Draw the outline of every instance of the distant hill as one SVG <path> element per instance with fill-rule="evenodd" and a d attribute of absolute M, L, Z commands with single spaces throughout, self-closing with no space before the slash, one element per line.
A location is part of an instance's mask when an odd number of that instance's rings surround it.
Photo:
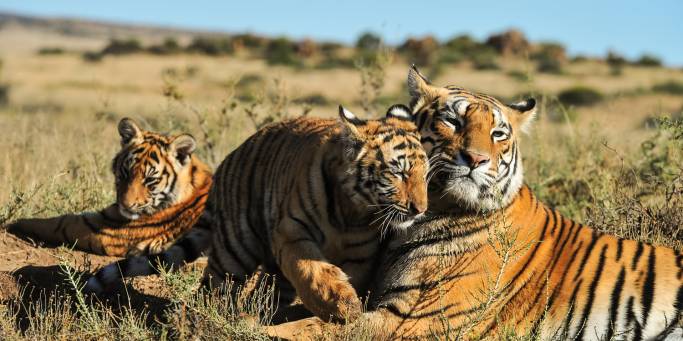
<path fill-rule="evenodd" d="M 177 28 L 136 24 L 120 23 L 72 18 L 53 18 L 22 15 L 4 12 L 0 12 L 0 30 L 10 28 L 22 28 L 32 30 L 39 30 L 74 37 L 107 39 L 112 38 L 124 38 L 135 37 L 142 40 L 159 40 L 169 36 L 180 38 L 188 38 L 197 35 L 224 35 L 224 33 Z"/>

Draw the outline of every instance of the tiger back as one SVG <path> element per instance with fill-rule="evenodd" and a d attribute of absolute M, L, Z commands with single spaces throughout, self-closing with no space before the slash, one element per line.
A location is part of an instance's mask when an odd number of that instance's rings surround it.
<path fill-rule="evenodd" d="M 123 118 L 117 127 L 121 138 L 121 149 L 112 161 L 112 170 L 115 176 L 117 198 L 115 203 L 99 211 L 45 218 L 21 219 L 7 226 L 9 233 L 53 245 L 63 245 L 95 254 L 113 256 L 136 255 L 161 252 L 197 222 L 204 209 L 212 179 L 210 169 L 193 154 L 196 143 L 190 135 L 168 136 L 140 129 L 134 120 Z"/>
<path fill-rule="evenodd" d="M 424 145 L 432 159 L 435 173 L 430 184 L 430 213 L 416 223 L 410 233 L 393 240 L 384 255 L 375 288 L 370 312 L 363 314 L 358 323 L 372 328 L 379 339 L 420 339 L 425 338 L 466 339 L 497 338 L 512 330 L 518 335 L 531 335 L 542 340 L 641 340 L 664 339 L 680 320 L 683 307 L 683 255 L 678 251 L 601 233 L 569 219 L 538 201 L 523 181 L 519 134 L 533 117 L 535 102 L 530 100 L 507 106 L 492 97 L 452 86 L 435 88 L 413 68 L 409 77 L 413 115 L 421 130 Z M 313 319 L 307 319 L 268 328 L 270 336 L 305 338 L 335 326 Z"/>

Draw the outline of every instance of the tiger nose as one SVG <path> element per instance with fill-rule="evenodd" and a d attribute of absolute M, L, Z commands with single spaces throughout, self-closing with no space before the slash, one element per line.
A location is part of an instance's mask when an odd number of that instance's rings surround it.
<path fill-rule="evenodd" d="M 408 204 L 408 208 L 409 214 L 414 215 L 420 214 L 425 212 L 427 208 L 427 206 L 419 203 L 411 202 L 409 203 Z"/>
<path fill-rule="evenodd" d="M 475 152 L 466 150 L 461 152 L 461 154 L 463 158 L 472 169 L 476 168 L 487 163 L 490 159 L 489 156 Z"/>

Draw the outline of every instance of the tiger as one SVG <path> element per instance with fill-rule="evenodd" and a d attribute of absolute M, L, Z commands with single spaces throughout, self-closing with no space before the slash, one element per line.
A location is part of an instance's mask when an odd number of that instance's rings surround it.
<path fill-rule="evenodd" d="M 158 253 L 164 250 L 201 218 L 212 181 L 212 173 L 209 167 L 193 154 L 197 143 L 191 135 L 185 134 L 170 136 L 143 130 L 131 118 L 123 118 L 117 126 L 121 141 L 121 149 L 113 159 L 111 168 L 115 178 L 116 202 L 100 211 L 66 215 L 42 219 L 21 219 L 7 226 L 8 232 L 26 238 L 54 245 L 63 245 L 94 254 L 118 257 Z"/>
<path fill-rule="evenodd" d="M 529 99 L 509 106 L 490 96 L 455 86 L 438 87 L 432 84 L 413 67 L 408 76 L 412 116 L 421 132 L 423 145 L 433 162 L 429 185 L 429 213 L 414 223 L 409 233 L 393 238 L 383 253 L 368 310 L 351 326 L 369 328 L 377 339 L 486 339 L 499 337 L 511 331 L 543 340 L 644 340 L 665 339 L 680 320 L 683 307 L 683 254 L 672 249 L 609 235 L 567 218 L 538 200 L 523 180 L 523 169 L 519 145 L 521 132 L 528 128 L 535 116 L 535 100 Z M 269 335 L 285 338 L 308 339 L 320 333 L 339 333 L 338 328 L 315 317 L 264 328 Z"/>
<path fill-rule="evenodd" d="M 357 293 L 366 291 L 369 270 L 375 268 L 376 256 L 382 234 L 389 230 L 405 230 L 427 210 L 427 174 L 429 162 L 420 142 L 420 137 L 406 107 L 394 106 L 383 119 L 363 120 L 340 105 L 338 120 L 302 117 L 273 124 L 259 130 L 228 155 L 216 171 L 205 213 L 210 216 L 210 233 L 206 233 L 206 226 L 197 228 L 161 255 L 132 258 L 108 265 L 88 280 L 86 288 L 96 293 L 109 286 L 122 275 L 128 277 L 157 273 L 162 268 L 176 266 L 195 259 L 200 250 L 210 250 L 202 284 L 210 289 L 219 288 L 227 280 L 233 280 L 233 288 L 243 287 L 247 278 L 261 266 L 270 274 L 280 274 L 294 290 L 291 294 L 281 290 L 279 301 L 285 303 L 297 297 L 310 312 L 326 320 L 341 321 L 351 320 L 361 314 L 361 302 Z"/>

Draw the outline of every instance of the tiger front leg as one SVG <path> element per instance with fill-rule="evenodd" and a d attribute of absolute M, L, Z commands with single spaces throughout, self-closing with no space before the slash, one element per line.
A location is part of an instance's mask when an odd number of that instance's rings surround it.
<path fill-rule="evenodd" d="M 346 274 L 338 267 L 328 262 L 323 255 L 319 245 L 302 225 L 288 218 L 280 223 L 274 231 L 273 238 L 273 249 L 276 260 L 282 272 L 294 287 L 304 306 L 317 316 L 325 320 L 342 321 L 351 321 L 357 318 L 361 313 L 361 302 L 355 290 L 350 283 Z"/>

